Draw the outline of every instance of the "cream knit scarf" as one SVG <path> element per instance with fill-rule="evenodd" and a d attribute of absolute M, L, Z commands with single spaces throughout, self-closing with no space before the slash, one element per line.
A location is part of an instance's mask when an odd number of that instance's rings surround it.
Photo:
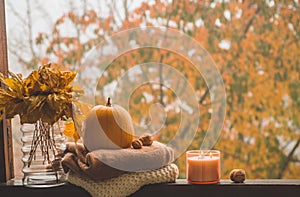
<path fill-rule="evenodd" d="M 143 186 L 149 184 L 162 183 L 175 182 L 178 177 L 179 173 L 177 166 L 174 164 L 170 164 L 166 166 L 159 169 L 149 171 L 125 173 L 117 177 L 102 181 L 97 182 L 90 180 L 81 178 L 77 176 L 71 171 L 68 174 L 68 180 L 70 183 L 81 187 L 91 194 L 91 196 L 96 197 L 106 197 L 110 196 L 113 197 L 124 196 L 128 196 L 132 194 L 138 190 Z"/>

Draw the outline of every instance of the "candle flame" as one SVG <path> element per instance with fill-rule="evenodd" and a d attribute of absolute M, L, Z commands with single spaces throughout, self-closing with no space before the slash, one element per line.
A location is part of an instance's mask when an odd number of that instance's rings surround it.
<path fill-rule="evenodd" d="M 199 159 L 204 157 L 204 154 L 202 150 L 201 150 L 199 155 Z"/>
<path fill-rule="evenodd" d="M 211 159 L 212 157 L 212 153 L 211 151 L 209 155 L 210 157 Z"/>

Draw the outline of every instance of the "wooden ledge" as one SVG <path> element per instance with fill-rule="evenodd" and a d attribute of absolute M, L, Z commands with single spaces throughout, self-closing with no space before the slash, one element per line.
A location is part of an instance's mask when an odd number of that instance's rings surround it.
<path fill-rule="evenodd" d="M 212 185 L 195 185 L 189 184 L 183 179 L 179 179 L 174 183 L 168 183 L 148 185 L 144 186 L 138 191 L 131 196 L 139 196 L 143 197 L 148 196 L 170 196 L 174 197 L 179 196 L 213 196 L 222 196 L 227 197 L 239 196 L 243 197 L 252 196 L 269 196 L 273 197 L 292 196 L 299 197 L 300 191 L 300 180 L 264 179 L 266 180 L 246 180 L 246 182 L 241 184 L 233 183 L 228 180 L 221 180 L 220 184 Z M 79 187 L 69 184 L 57 187 L 41 189 L 24 187 L 21 180 L 11 181 L 0 184 L 0 192 L 1 196 L 23 196 L 40 197 L 49 196 L 56 197 L 65 196 L 80 197 L 91 196 L 85 190 Z"/>

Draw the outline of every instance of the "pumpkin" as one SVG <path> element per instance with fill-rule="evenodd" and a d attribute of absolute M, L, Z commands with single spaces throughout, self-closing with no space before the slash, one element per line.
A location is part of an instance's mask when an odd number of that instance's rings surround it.
<path fill-rule="evenodd" d="M 134 138 L 134 130 L 132 120 L 130 114 L 122 107 L 118 105 L 112 105 L 110 102 L 110 97 L 105 105 L 98 105 L 94 106 L 88 114 L 86 120 L 85 130 L 83 136 L 83 142 L 86 147 L 89 151 L 92 151 L 100 149 L 108 149 L 129 148 Z"/>

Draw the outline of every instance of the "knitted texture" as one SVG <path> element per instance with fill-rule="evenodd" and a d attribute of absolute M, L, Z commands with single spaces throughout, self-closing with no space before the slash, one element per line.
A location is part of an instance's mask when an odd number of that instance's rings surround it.
<path fill-rule="evenodd" d="M 170 164 L 166 166 L 159 169 L 149 171 L 128 173 L 118 176 L 120 177 L 113 178 L 106 180 L 97 182 L 90 180 L 81 178 L 77 176 L 71 171 L 68 174 L 68 181 L 73 184 L 82 187 L 94 197 L 123 196 L 127 196 L 132 194 L 138 190 L 143 186 L 149 184 L 175 182 L 179 174 L 178 167 L 174 164 Z"/>

